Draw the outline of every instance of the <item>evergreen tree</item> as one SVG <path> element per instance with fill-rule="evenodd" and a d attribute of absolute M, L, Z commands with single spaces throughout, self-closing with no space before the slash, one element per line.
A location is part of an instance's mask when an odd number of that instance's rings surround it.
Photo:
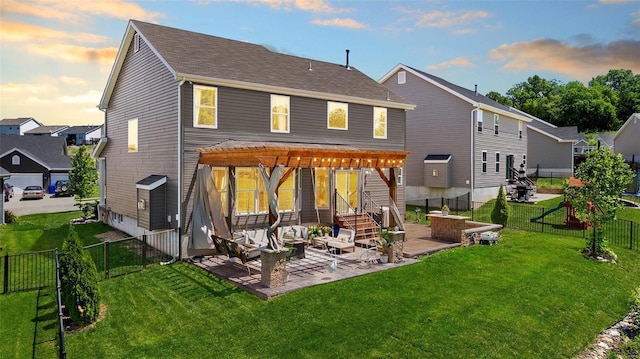
<path fill-rule="evenodd" d="M 83 249 L 77 233 L 72 225 L 70 225 L 69 233 L 63 244 L 62 250 L 60 254 L 60 266 L 61 282 L 63 301 L 73 322 L 82 325 L 89 324 L 95 321 L 99 314 L 100 295 L 95 264 L 87 252 Z"/>
<path fill-rule="evenodd" d="M 85 146 L 80 146 L 78 152 L 72 159 L 72 169 L 69 173 L 71 192 L 80 198 L 87 198 L 92 192 L 93 186 L 98 178 L 98 175 L 95 168 L 95 163 L 91 155 L 87 150 Z"/>
<path fill-rule="evenodd" d="M 491 218 L 492 222 L 496 224 L 500 224 L 506 227 L 509 215 L 509 211 L 506 196 L 503 186 L 504 185 L 500 185 L 498 196 L 491 214 Z"/>

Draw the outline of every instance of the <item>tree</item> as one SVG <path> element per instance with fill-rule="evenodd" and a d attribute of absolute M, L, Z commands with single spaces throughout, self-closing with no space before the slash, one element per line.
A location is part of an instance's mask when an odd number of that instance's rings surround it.
<path fill-rule="evenodd" d="M 71 192 L 80 198 L 87 198 L 92 192 L 93 186 L 98 178 L 98 175 L 95 169 L 95 163 L 89 152 L 87 150 L 85 146 L 80 146 L 78 151 L 72 159 L 72 169 L 69 173 Z"/>
<path fill-rule="evenodd" d="M 503 105 L 508 106 L 513 106 L 513 102 L 509 97 L 501 95 L 501 94 L 495 91 L 491 91 L 485 95 L 487 97 Z"/>
<path fill-rule="evenodd" d="M 609 89 L 600 85 L 592 87 L 587 87 L 578 81 L 573 81 L 564 86 L 561 91 L 561 98 L 557 105 L 560 112 L 560 117 L 564 121 L 560 124 L 568 126 L 573 125 L 577 125 L 580 132 L 591 131 L 599 131 L 616 130 L 623 124 L 616 118 L 616 109 L 614 104 L 616 101 L 616 95 Z"/>
<path fill-rule="evenodd" d="M 500 185 L 498 196 L 491 213 L 491 219 L 493 223 L 500 224 L 506 227 L 509 215 L 509 211 L 506 196 L 503 186 L 504 185 Z"/>
<path fill-rule="evenodd" d="M 636 112 L 640 112 L 640 74 L 635 76 L 631 70 L 616 69 L 612 69 L 605 75 L 601 75 L 594 78 L 590 81 L 589 86 L 594 86 L 598 85 L 607 87 L 612 91 L 617 94 L 616 111 L 618 120 L 622 123 L 631 115 Z"/>
<path fill-rule="evenodd" d="M 609 148 L 603 147 L 597 150 L 588 151 L 584 162 L 580 164 L 576 172 L 576 177 L 581 180 L 583 186 L 579 187 L 565 185 L 565 195 L 575 209 L 577 218 L 592 225 L 593 231 L 592 235 L 587 236 L 587 247 L 585 251 L 592 257 L 612 255 L 606 247 L 606 242 L 604 236 L 604 224 L 614 218 L 615 212 L 621 205 L 618 198 L 634 175 L 630 168 L 625 162 L 623 157 L 619 154 L 614 154 Z"/>
<path fill-rule="evenodd" d="M 95 321 L 99 314 L 100 295 L 95 264 L 89 255 L 83 248 L 73 225 L 70 225 L 68 235 L 63 244 L 62 250 L 60 254 L 60 262 L 61 282 L 63 301 L 71 319 L 75 323 L 81 325 L 89 324 Z"/>
<path fill-rule="evenodd" d="M 517 84 L 507 91 L 507 97 L 511 99 L 514 107 L 529 114 L 557 125 L 560 119 L 555 111 L 556 105 L 559 99 L 558 94 L 558 89 L 563 86 L 556 80 L 546 80 L 537 75 L 528 78 L 527 82 Z"/>

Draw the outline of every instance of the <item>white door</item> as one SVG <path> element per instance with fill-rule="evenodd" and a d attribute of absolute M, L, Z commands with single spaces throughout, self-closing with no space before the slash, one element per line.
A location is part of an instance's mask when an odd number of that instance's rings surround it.
<path fill-rule="evenodd" d="M 26 186 L 34 185 L 41 186 L 43 185 L 43 175 L 40 173 L 26 173 L 28 174 L 20 173 L 11 173 L 11 177 L 5 181 L 14 186 L 14 195 L 17 196 L 22 194 L 23 190 Z"/>

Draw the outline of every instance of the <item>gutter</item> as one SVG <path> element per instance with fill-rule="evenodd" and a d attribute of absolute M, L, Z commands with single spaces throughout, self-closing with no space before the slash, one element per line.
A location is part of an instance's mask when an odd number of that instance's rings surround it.
<path fill-rule="evenodd" d="M 471 149 L 470 150 L 471 156 L 470 161 L 471 165 L 470 180 L 470 204 L 473 205 L 474 195 L 474 161 L 475 151 L 474 136 L 476 128 L 475 127 L 476 125 L 474 119 L 474 114 L 476 114 L 479 108 L 475 107 L 471 110 L 470 115 L 471 126 L 470 131 L 470 145 Z"/>

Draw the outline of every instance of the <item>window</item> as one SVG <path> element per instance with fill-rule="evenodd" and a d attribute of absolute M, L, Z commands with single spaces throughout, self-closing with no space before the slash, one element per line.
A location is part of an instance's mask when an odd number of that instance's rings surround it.
<path fill-rule="evenodd" d="M 193 127 L 213 128 L 217 128 L 217 88 L 213 87 L 199 86 L 195 85 L 194 88 L 194 100 L 193 98 L 194 105 L 193 112 L 194 120 Z"/>
<path fill-rule="evenodd" d="M 374 116 L 373 121 L 373 138 L 386 139 L 387 137 L 387 108 L 375 107 L 373 112 Z"/>
<path fill-rule="evenodd" d="M 133 119 L 128 121 L 128 152 L 138 152 L 138 119 Z"/>
<path fill-rule="evenodd" d="M 500 154 L 499 152 L 495 152 L 495 172 L 498 173 L 500 172 Z"/>
<path fill-rule="evenodd" d="M 228 187 L 228 173 L 226 167 L 212 167 L 212 173 L 213 181 L 216 187 L 216 188 L 220 195 L 221 202 L 223 205 L 223 211 L 224 215 L 227 215 L 227 209 Z"/>
<path fill-rule="evenodd" d="M 406 82 L 406 72 L 404 71 L 400 71 L 399 73 L 398 71 L 398 76 L 397 78 L 398 84 L 405 84 Z"/>
<path fill-rule="evenodd" d="M 13 155 L 12 158 L 12 165 L 20 165 L 21 161 L 20 156 L 18 155 Z"/>
<path fill-rule="evenodd" d="M 499 131 L 499 116 L 498 114 L 494 114 L 494 134 L 497 135 L 498 135 Z"/>
<path fill-rule="evenodd" d="M 404 168 L 402 167 L 398 168 L 396 168 L 398 174 L 397 185 L 400 186 L 403 184 L 404 170 Z"/>
<path fill-rule="evenodd" d="M 477 132 L 482 132 L 483 128 L 483 114 L 482 110 L 478 110 L 476 114 L 477 124 Z"/>
<path fill-rule="evenodd" d="M 326 168 L 315 168 L 315 204 L 316 208 L 329 208 L 329 170 Z"/>
<path fill-rule="evenodd" d="M 524 122 L 520 121 L 518 123 L 518 133 L 519 139 L 522 139 L 523 135 L 523 123 Z"/>
<path fill-rule="evenodd" d="M 522 154 L 522 162 L 526 167 L 526 156 L 527 156 L 526 154 Z"/>
<path fill-rule="evenodd" d="M 487 151 L 482 151 L 482 172 L 485 173 L 487 172 Z"/>
<path fill-rule="evenodd" d="M 327 128 L 330 129 L 348 130 L 348 104 L 344 103 L 332 102 L 328 101 L 328 117 Z"/>
<path fill-rule="evenodd" d="M 290 123 L 289 111 L 290 107 L 290 98 L 287 96 L 275 95 L 271 95 L 271 132 L 290 133 L 289 127 Z"/>
<path fill-rule="evenodd" d="M 258 167 L 238 167 L 236 170 L 236 189 L 237 201 L 236 212 L 239 214 L 251 214 L 268 213 L 268 195 Z M 296 195 L 296 178 L 293 172 L 278 190 L 278 204 L 280 212 L 295 211 Z"/>
<path fill-rule="evenodd" d="M 140 47 L 140 35 L 137 33 L 135 33 L 134 36 L 134 53 L 137 53 L 139 51 Z"/>

